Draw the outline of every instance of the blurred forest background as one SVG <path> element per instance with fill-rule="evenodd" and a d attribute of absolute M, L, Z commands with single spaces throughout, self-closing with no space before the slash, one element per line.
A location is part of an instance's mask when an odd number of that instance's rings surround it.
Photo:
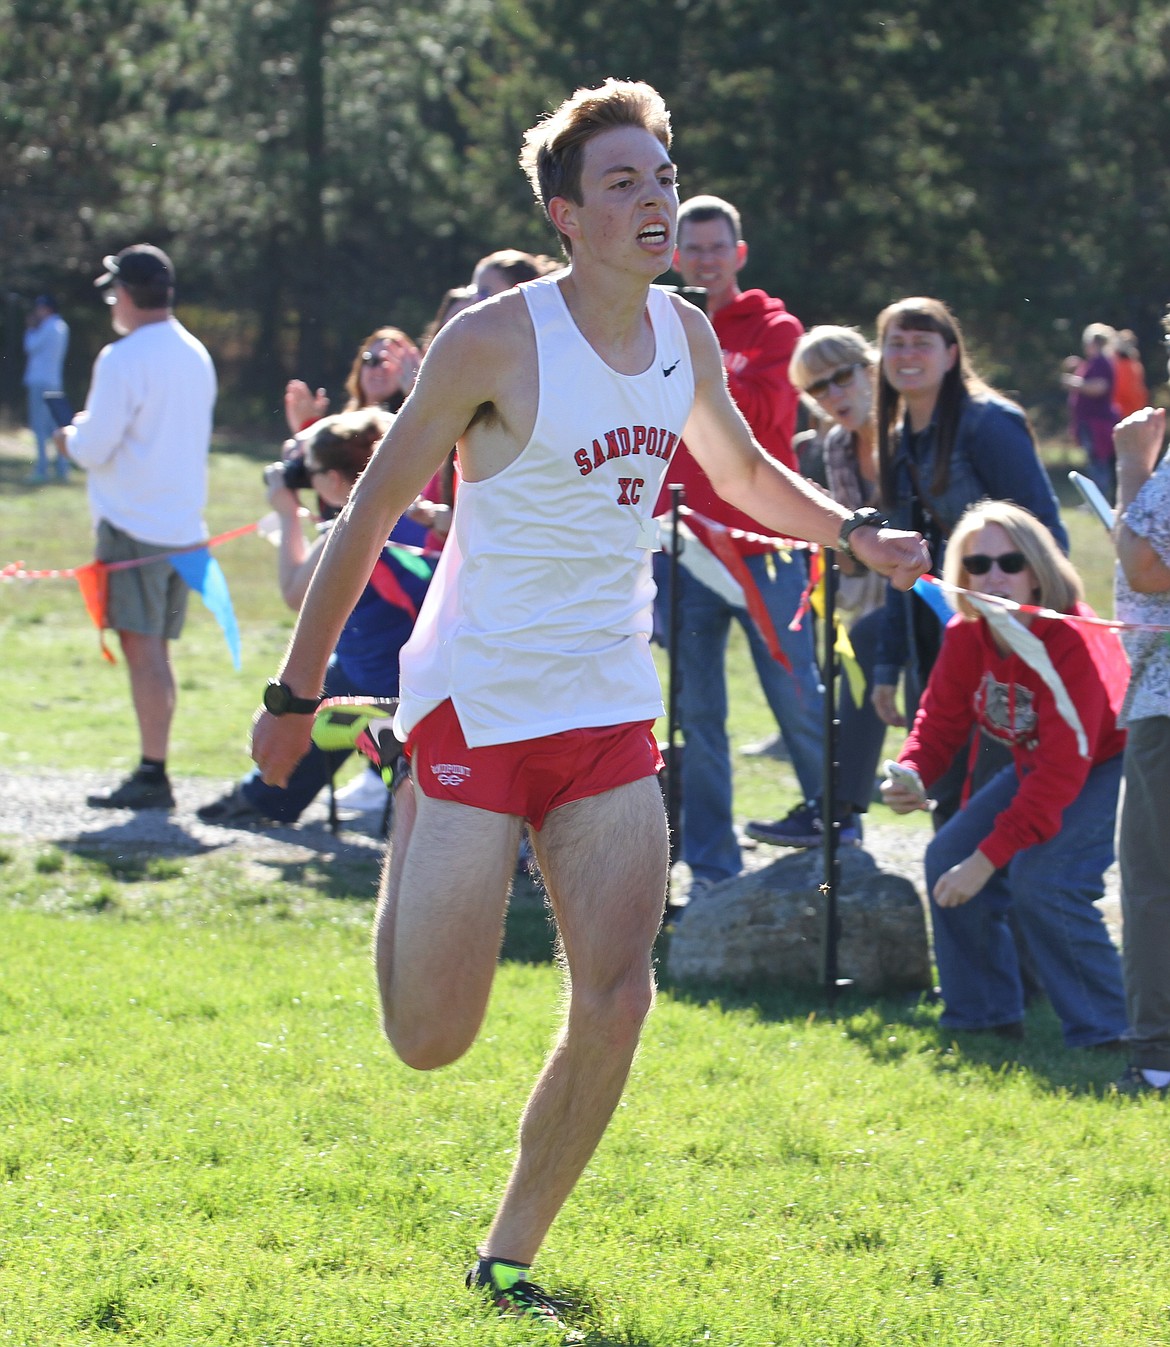
<path fill-rule="evenodd" d="M 80 404 L 94 354 L 109 337 L 108 318 L 91 285 L 102 255 L 138 240 L 158 243 L 175 259 L 181 316 L 215 354 L 223 386 L 220 423 L 279 429 L 283 382 L 294 373 L 337 394 L 357 341 L 387 321 L 419 334 L 448 286 L 465 283 L 478 256 L 506 245 L 553 253 L 556 245 L 515 162 L 522 130 L 576 87 L 612 75 L 652 81 L 673 110 L 682 195 L 712 190 L 740 206 L 752 255 L 742 280 L 780 295 L 804 322 L 846 321 L 869 329 L 883 304 L 913 292 L 945 297 L 963 321 L 984 374 L 1020 397 L 1049 430 L 1064 419 L 1057 369 L 1089 320 L 1136 330 L 1153 380 L 1162 378 L 1158 319 L 1170 294 L 1170 7 L 1165 0 L 918 0 L 895 7 L 853 0 L 624 0 L 429 0 L 429 4 L 293 0 L 0 0 L 0 405 L 19 417 L 23 312 L 35 293 L 52 289 L 73 329 L 67 384 Z"/>

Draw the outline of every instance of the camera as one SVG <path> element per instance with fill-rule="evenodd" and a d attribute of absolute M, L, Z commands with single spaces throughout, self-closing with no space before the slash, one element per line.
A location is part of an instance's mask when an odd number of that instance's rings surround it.
<path fill-rule="evenodd" d="M 312 486 L 312 480 L 305 467 L 305 451 L 298 446 L 288 457 L 279 462 L 270 465 L 264 470 L 263 479 L 267 486 L 271 475 L 279 474 L 279 479 L 284 487 L 290 491 L 309 490 Z"/>

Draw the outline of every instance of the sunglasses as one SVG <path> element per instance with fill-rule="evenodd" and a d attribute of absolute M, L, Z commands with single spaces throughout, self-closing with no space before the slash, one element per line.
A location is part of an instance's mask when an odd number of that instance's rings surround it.
<path fill-rule="evenodd" d="M 384 359 L 389 353 L 387 347 L 379 351 L 365 350 L 361 356 L 361 363 L 367 366 L 383 363 Z"/>
<path fill-rule="evenodd" d="M 1025 556 L 1020 551 L 1013 551 L 995 556 L 980 554 L 972 554 L 963 558 L 962 565 L 971 576 L 983 576 L 989 573 L 993 565 L 998 566 L 1001 572 L 1009 575 L 1021 573 L 1028 564 Z"/>
<path fill-rule="evenodd" d="M 853 379 L 857 370 L 864 367 L 859 363 L 855 363 L 839 369 L 830 375 L 815 381 L 805 387 L 804 391 L 816 400 L 825 395 L 831 386 L 842 388 L 846 387 Z"/>

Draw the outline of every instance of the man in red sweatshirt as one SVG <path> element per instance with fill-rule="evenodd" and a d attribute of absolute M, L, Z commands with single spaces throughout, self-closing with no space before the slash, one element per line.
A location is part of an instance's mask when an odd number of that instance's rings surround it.
<path fill-rule="evenodd" d="M 820 838 L 819 806 L 823 769 L 823 695 L 809 622 L 789 631 L 807 579 L 803 553 L 777 553 L 740 539 L 737 545 L 769 611 L 791 672 L 774 660 L 746 612 L 696 578 L 685 566 L 680 572 L 679 707 L 684 736 L 682 854 L 698 884 L 717 882 L 741 871 L 741 857 L 733 823 L 724 651 L 733 618 L 745 630 L 760 682 L 791 759 L 806 802 L 775 827 L 785 829 L 788 845 L 813 846 Z M 785 466 L 797 469 L 792 443 L 799 395 L 788 378 L 789 359 L 804 327 L 780 300 L 757 289 L 742 291 L 737 279 L 749 256 L 737 209 L 717 196 L 695 196 L 680 206 L 674 265 L 686 284 L 707 290 L 707 311 L 719 339 L 731 395 L 763 448 Z M 764 525 L 721 500 L 685 446 L 679 446 L 668 481 L 685 486 L 685 503 L 700 515 L 732 528 L 767 535 Z M 856 821 L 845 819 L 840 839 L 856 840 Z"/>

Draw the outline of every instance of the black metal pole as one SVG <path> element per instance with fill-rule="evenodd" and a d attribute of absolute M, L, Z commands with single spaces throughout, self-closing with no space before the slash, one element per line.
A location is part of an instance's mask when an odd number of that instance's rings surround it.
<path fill-rule="evenodd" d="M 669 488 L 671 499 L 671 546 L 669 556 L 668 627 L 667 638 L 668 688 L 667 712 L 666 809 L 670 850 L 670 865 L 674 864 L 681 811 L 681 770 L 679 747 L 677 741 L 679 726 L 678 699 L 678 671 L 677 656 L 680 632 L 679 573 L 682 548 L 680 529 L 680 509 L 684 493 L 683 485 L 673 484 Z"/>
<path fill-rule="evenodd" d="M 837 667 L 835 609 L 838 571 L 835 550 L 825 547 L 821 552 L 824 578 L 823 644 L 822 674 L 824 685 L 824 761 L 822 799 L 823 848 L 822 921 L 822 981 L 830 1008 L 835 1005 L 838 991 L 851 980 L 839 978 L 838 954 L 839 938 L 838 896 L 840 880 L 837 791 L 839 721 L 836 702 Z"/>

